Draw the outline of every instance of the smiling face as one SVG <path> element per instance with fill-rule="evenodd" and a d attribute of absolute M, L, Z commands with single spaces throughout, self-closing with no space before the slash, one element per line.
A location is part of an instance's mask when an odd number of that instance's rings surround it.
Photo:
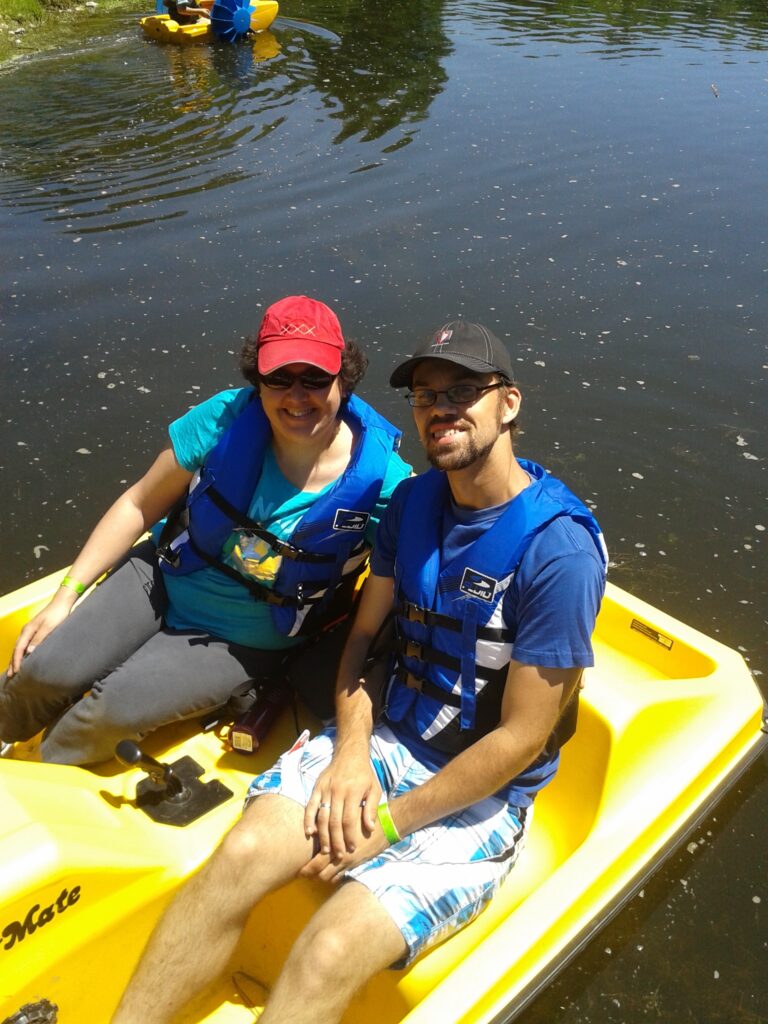
<path fill-rule="evenodd" d="M 280 368 L 295 378 L 290 388 L 273 390 L 262 383 L 259 387 L 259 394 L 277 444 L 317 446 L 321 448 L 329 444 L 336 432 L 338 424 L 338 416 L 343 396 L 340 379 L 335 376 L 328 387 L 317 390 L 304 388 L 299 375 L 320 373 L 317 368 L 305 363 L 293 363 Z"/>
<path fill-rule="evenodd" d="M 445 393 L 439 394 L 433 406 L 413 408 L 414 420 L 428 459 L 435 468 L 446 471 L 459 471 L 480 463 L 503 446 L 511 451 L 511 442 L 505 426 L 513 421 L 519 409 L 520 395 L 516 388 L 510 386 L 481 392 L 474 403 L 467 405 L 453 404 Z M 471 384 L 481 388 L 499 381 L 497 374 L 476 374 L 456 364 L 438 359 L 430 359 L 417 364 L 413 372 L 411 390 L 426 388 L 441 392 L 460 384 Z"/>

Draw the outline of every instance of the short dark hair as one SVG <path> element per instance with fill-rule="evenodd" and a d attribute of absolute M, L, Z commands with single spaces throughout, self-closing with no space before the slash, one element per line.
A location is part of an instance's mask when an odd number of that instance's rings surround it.
<path fill-rule="evenodd" d="M 354 341 L 346 339 L 344 348 L 341 355 L 341 367 L 339 375 L 341 379 L 342 389 L 345 396 L 351 394 L 357 385 L 363 378 L 368 366 L 368 359 L 362 350 Z M 259 384 L 257 338 L 255 336 L 246 338 L 241 350 L 239 362 L 240 371 L 245 379 L 257 389 Z"/>

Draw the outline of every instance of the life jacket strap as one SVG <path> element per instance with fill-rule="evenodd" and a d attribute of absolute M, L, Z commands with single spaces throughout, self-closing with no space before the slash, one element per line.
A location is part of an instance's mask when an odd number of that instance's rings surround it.
<path fill-rule="evenodd" d="M 206 490 L 206 496 L 233 522 L 233 528 L 240 528 L 268 543 L 277 554 L 292 561 L 298 561 L 316 564 L 327 564 L 336 562 L 336 555 L 309 552 L 295 546 L 279 538 L 257 521 L 253 520 L 230 503 L 212 484 Z"/>
<path fill-rule="evenodd" d="M 396 678 L 410 689 L 414 690 L 423 695 L 436 700 L 445 705 L 458 709 L 461 705 L 460 695 L 447 692 L 425 678 L 408 671 L 401 666 L 396 669 L 394 674 Z"/>
<path fill-rule="evenodd" d="M 435 648 L 403 636 L 396 638 L 394 645 L 396 653 L 421 661 L 428 662 L 446 668 L 460 671 L 461 665 L 460 659 L 451 656 Z"/>
<path fill-rule="evenodd" d="M 189 529 L 189 515 L 186 503 L 187 495 L 183 493 L 169 511 L 157 541 L 156 549 L 158 558 L 173 568 L 177 568 L 180 560 L 179 550 L 173 548 L 173 542 L 183 533 Z"/>
<path fill-rule="evenodd" d="M 452 697 L 450 692 L 438 686 L 427 679 L 409 671 L 398 659 L 395 675 L 401 682 L 405 682 L 411 689 L 417 689 L 451 706 L 459 707 L 459 695 L 453 695 L 454 700 L 448 699 Z M 492 677 L 485 674 L 482 670 L 476 673 L 476 678 L 486 686 L 492 682 Z M 459 664 L 457 660 L 453 665 L 447 664 L 449 657 L 443 654 L 445 660 L 438 663 L 449 668 L 457 668 Z M 422 658 L 415 654 L 409 655 L 424 661 L 429 661 L 425 654 Z M 413 681 L 419 681 L 424 684 L 417 686 Z"/>
<path fill-rule="evenodd" d="M 402 665 L 394 672 L 394 677 L 409 688 L 423 695 L 434 699 L 447 706 L 457 709 L 461 708 L 461 694 L 448 693 L 438 687 L 429 680 L 407 671 Z M 557 723 L 548 741 L 548 746 L 554 744 L 555 749 L 559 749 L 572 738 L 576 730 L 579 704 L 579 693 L 577 689 Z"/>
<path fill-rule="evenodd" d="M 396 610 L 396 614 L 408 621 L 432 627 L 446 628 L 458 632 L 463 631 L 463 621 L 458 619 L 429 610 L 406 600 L 402 600 Z M 511 629 L 483 626 L 478 626 L 476 632 L 477 639 L 505 643 L 514 641 L 514 633 Z"/>
<path fill-rule="evenodd" d="M 303 585 L 298 583 L 296 596 L 281 594 L 250 578 L 245 576 L 232 567 L 210 555 L 201 549 L 190 535 L 189 542 L 196 555 L 212 567 L 246 588 L 257 601 L 262 601 L 272 605 L 301 609 L 310 604 L 318 602 L 322 595 L 318 592 L 327 590 L 330 581 L 317 581 L 317 589 L 311 593 L 305 593 Z"/>

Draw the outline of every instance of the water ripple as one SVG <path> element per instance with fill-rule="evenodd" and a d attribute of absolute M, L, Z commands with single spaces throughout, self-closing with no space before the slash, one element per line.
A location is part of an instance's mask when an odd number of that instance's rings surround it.
<path fill-rule="evenodd" d="M 445 8 L 447 20 L 455 23 L 471 21 L 472 30 L 497 45 L 519 47 L 526 51 L 526 56 L 538 58 L 557 57 L 566 46 L 607 60 L 660 54 L 669 44 L 707 51 L 718 49 L 741 54 L 746 49 L 767 49 L 768 43 L 764 10 L 759 10 L 760 5 L 744 5 L 743 9 L 727 9 L 727 19 L 719 20 L 713 5 L 702 0 L 671 9 L 669 5 L 630 5 L 605 2 L 565 4 L 557 0 L 530 0 L 518 2 L 507 0 L 478 0 L 473 4 L 469 20 L 466 5 L 459 0 L 449 0 Z"/>
<path fill-rule="evenodd" d="M 410 142 L 414 129 L 447 79 L 439 59 L 449 51 L 439 16 L 426 21 L 420 11 L 407 11 L 397 24 L 383 21 L 379 27 L 381 45 L 372 51 L 368 37 L 369 25 L 352 16 L 336 30 L 297 20 L 275 22 L 274 31 L 260 34 L 253 43 L 176 48 L 147 41 L 137 32 L 120 38 L 120 45 L 100 46 L 47 58 L 44 77 L 35 61 L 16 69 L 13 106 L 0 103 L 3 175 L 0 196 L 18 217 L 37 212 L 69 233 L 110 231 L 176 215 L 188 207 L 190 196 L 227 188 L 255 176 L 268 183 L 277 165 L 299 176 L 308 171 L 326 146 L 357 138 L 363 143 L 381 140 L 378 154 L 359 160 L 367 168 L 379 167 L 382 154 L 394 153 Z M 269 141 L 291 119 L 291 148 Z M 318 124 L 326 124 L 326 142 L 318 142 Z"/>
<path fill-rule="evenodd" d="M 227 187 L 256 173 L 256 167 L 241 159 L 242 153 L 266 139 L 284 121 L 284 110 L 307 85 L 300 77 L 289 78 L 280 72 L 280 43 L 272 33 L 262 33 L 254 44 L 184 48 L 161 47 L 139 38 L 130 42 L 140 58 L 123 62 L 94 51 L 47 61 L 47 75 L 41 77 L 32 64 L 16 72 L 25 79 L 23 89 L 16 88 L 14 110 L 0 112 L 3 178 L 2 197 L 18 215 L 41 211 L 50 221 L 67 223 L 73 232 L 107 230 L 144 222 L 145 217 L 136 218 L 136 208 L 183 201 L 191 194 Z M 174 211 L 163 211 L 162 217 L 175 216 Z"/>

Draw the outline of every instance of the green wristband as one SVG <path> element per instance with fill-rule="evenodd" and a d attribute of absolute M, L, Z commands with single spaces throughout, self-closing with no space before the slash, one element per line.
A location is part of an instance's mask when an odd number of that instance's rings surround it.
<path fill-rule="evenodd" d="M 391 814 L 388 804 L 386 800 L 378 805 L 377 812 L 378 818 L 385 836 L 390 845 L 400 842 L 401 838 L 393 820 Z"/>
<path fill-rule="evenodd" d="M 65 576 L 60 583 L 60 587 L 65 587 L 74 591 L 79 596 L 86 592 L 87 587 L 69 576 Z"/>

